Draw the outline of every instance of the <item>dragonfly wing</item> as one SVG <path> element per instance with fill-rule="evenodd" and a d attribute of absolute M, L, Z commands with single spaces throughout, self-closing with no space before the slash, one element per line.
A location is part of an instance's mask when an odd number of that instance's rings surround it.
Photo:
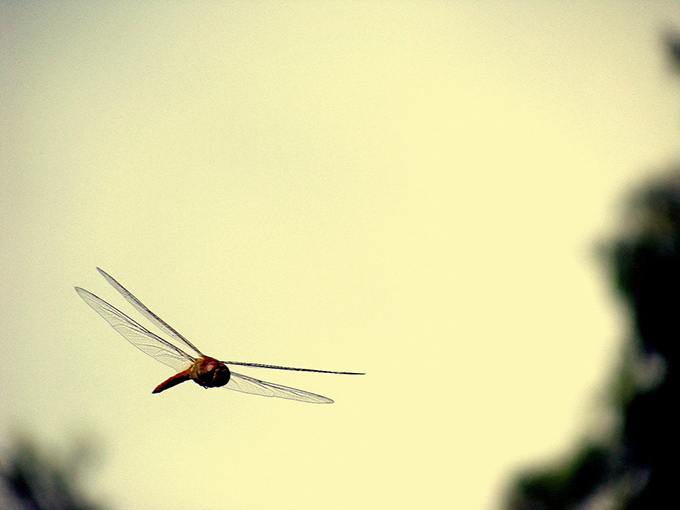
<path fill-rule="evenodd" d="M 323 396 L 302 390 L 260 380 L 237 373 L 232 371 L 230 380 L 225 388 L 245 393 L 263 396 L 281 398 L 310 403 L 333 403 L 333 400 Z"/>
<path fill-rule="evenodd" d="M 100 268 L 96 268 L 100 273 L 127 301 L 139 312 L 160 329 L 181 344 L 185 345 L 197 353 L 201 357 L 205 355 L 187 339 L 153 312 L 131 293 L 126 289 L 111 276 Z"/>
<path fill-rule="evenodd" d="M 193 363 L 195 359 L 183 351 L 147 329 L 110 304 L 86 290 L 76 287 L 75 289 L 82 299 L 128 341 L 143 352 L 164 364 L 179 371 L 185 369 Z"/>
<path fill-rule="evenodd" d="M 308 372 L 343 375 L 366 375 L 364 373 L 341 371 L 334 371 L 315 369 L 292 367 L 258 363 L 232 361 L 224 361 L 222 362 L 228 365 L 234 365 L 258 368 L 263 368 L 280 370 Z"/>

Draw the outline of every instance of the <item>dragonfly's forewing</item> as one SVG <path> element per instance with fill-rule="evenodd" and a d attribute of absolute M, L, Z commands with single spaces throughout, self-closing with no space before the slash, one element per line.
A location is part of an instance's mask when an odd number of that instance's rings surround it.
<path fill-rule="evenodd" d="M 333 403 L 332 399 L 316 394 L 302 390 L 260 380 L 237 373 L 232 371 L 230 379 L 225 388 L 232 390 L 250 394 L 287 399 L 310 403 Z"/>
<path fill-rule="evenodd" d="M 83 300 L 103 318 L 119 333 L 132 344 L 143 352 L 164 364 L 179 371 L 185 369 L 195 361 L 193 357 L 147 329 L 110 304 L 86 290 L 76 286 L 76 290 Z"/>
<path fill-rule="evenodd" d="M 290 371 L 294 371 L 318 373 L 344 375 L 365 375 L 365 373 L 342 371 L 334 371 L 315 369 L 304 368 L 283 366 L 267 364 L 247 362 L 231 361 L 221 361 L 228 365 L 235 365 L 248 367 L 272 369 Z"/>
<path fill-rule="evenodd" d="M 100 273 L 127 301 L 138 311 L 160 329 L 180 344 L 190 348 L 200 357 L 205 356 L 197 347 L 158 316 L 147 307 L 138 299 L 111 276 L 100 268 L 96 268 Z"/>

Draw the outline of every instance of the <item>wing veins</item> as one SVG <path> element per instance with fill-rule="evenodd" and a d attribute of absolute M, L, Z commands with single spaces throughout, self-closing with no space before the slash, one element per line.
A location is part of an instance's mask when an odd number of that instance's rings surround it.
<path fill-rule="evenodd" d="M 234 365 L 258 368 L 274 369 L 279 370 L 295 371 L 306 372 L 321 373 L 343 375 L 365 375 L 365 373 L 361 373 L 344 371 L 334 371 L 315 369 L 282 366 L 267 364 L 246 362 L 230 361 L 221 361 L 228 365 Z"/>
<path fill-rule="evenodd" d="M 231 390 L 249 394 L 293 400 L 310 403 L 333 403 L 332 399 L 316 394 L 299 389 L 264 381 L 231 371 L 231 380 L 224 387 Z"/>
<path fill-rule="evenodd" d="M 179 342 L 187 346 L 197 353 L 201 357 L 205 356 L 197 347 L 186 338 L 147 307 L 143 303 L 105 271 L 100 268 L 97 268 L 101 275 L 140 313 L 167 334 Z"/>
<path fill-rule="evenodd" d="M 96 312 L 103 318 L 120 334 L 134 346 L 146 354 L 166 365 L 179 370 L 194 362 L 194 358 L 176 346 L 152 332 L 104 300 L 86 290 L 76 286 L 75 289 L 82 299 Z"/>

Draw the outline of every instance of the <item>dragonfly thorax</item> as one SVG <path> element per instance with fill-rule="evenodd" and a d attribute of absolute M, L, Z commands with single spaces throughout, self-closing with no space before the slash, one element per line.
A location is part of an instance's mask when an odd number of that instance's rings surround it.
<path fill-rule="evenodd" d="M 208 357 L 204 357 L 196 360 L 190 371 L 191 378 L 203 387 L 218 387 L 226 385 L 230 379 L 230 370 L 225 364 L 213 358 Z"/>

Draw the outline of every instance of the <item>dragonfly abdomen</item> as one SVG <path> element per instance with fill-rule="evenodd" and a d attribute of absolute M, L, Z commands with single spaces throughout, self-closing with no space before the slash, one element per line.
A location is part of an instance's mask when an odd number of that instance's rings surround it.
<path fill-rule="evenodd" d="M 160 384 L 154 389 L 152 393 L 159 393 L 165 390 L 175 386 L 183 382 L 191 379 L 190 370 L 188 369 L 174 375 L 166 380 Z"/>

